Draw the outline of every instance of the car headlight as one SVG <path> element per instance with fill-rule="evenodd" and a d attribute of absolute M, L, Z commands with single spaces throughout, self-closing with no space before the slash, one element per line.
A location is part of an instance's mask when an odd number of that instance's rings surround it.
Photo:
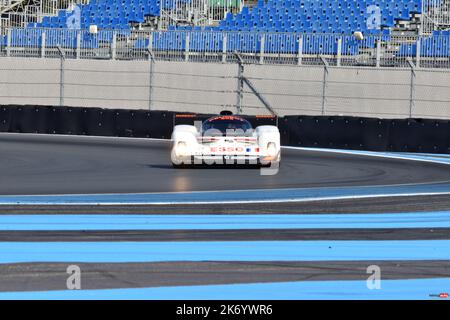
<path fill-rule="evenodd" d="M 271 157 L 275 157 L 276 156 L 278 151 L 277 150 L 275 143 L 271 142 L 272 143 L 268 143 L 267 148 L 267 155 Z"/>
<path fill-rule="evenodd" d="M 188 150 L 187 145 L 185 142 L 178 142 L 176 146 L 175 151 L 177 156 L 182 156 L 186 155 Z"/>

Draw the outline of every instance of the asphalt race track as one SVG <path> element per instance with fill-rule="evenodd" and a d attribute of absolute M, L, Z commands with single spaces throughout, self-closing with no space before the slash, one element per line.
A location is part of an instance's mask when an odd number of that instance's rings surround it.
<path fill-rule="evenodd" d="M 432 294 L 450 291 L 447 285 L 450 273 L 450 168 L 446 161 L 427 161 L 373 156 L 362 154 L 283 149 L 281 171 L 275 176 L 262 176 L 256 168 L 214 168 L 172 169 L 169 158 L 170 142 L 159 140 L 11 134 L 0 134 L 0 272 L 0 298 L 122 298 L 120 289 L 144 291 L 127 291 L 127 298 L 163 298 L 166 294 L 173 298 L 262 298 L 334 298 L 345 297 L 388 298 L 428 298 Z M 212 191 L 226 191 L 211 194 L 220 201 L 210 204 L 158 204 L 60 205 L 14 202 L 17 195 L 44 198 L 50 195 L 81 198 L 106 193 L 111 199 L 140 194 L 169 193 L 172 199 L 179 194 L 195 194 L 197 198 Z M 221 194 L 237 191 L 244 195 L 251 190 L 269 199 L 273 190 L 306 193 L 314 200 L 265 203 L 220 203 Z M 377 265 L 382 269 L 383 290 L 366 290 L 365 285 L 368 265 Z M 67 266 L 77 264 L 82 271 L 82 291 L 66 291 Z M 335 195 L 344 190 L 346 195 L 368 193 L 358 198 L 320 199 L 332 189 Z M 287 287 L 286 296 L 276 296 L 270 287 L 273 283 L 278 288 Z M 381 197 L 371 197 L 372 190 L 385 190 Z M 401 192 L 396 197 L 385 196 L 394 192 Z"/>
<path fill-rule="evenodd" d="M 170 163 L 169 152 L 170 144 L 165 141 L 160 141 L 129 139 L 110 139 L 106 138 L 17 135 L 0 135 L 0 174 L 1 180 L 0 195 L 41 194 L 135 193 L 152 192 L 171 192 L 194 191 L 298 188 L 413 184 L 444 182 L 450 182 L 450 171 L 446 166 L 438 164 L 350 155 L 293 150 L 283 150 L 281 171 L 276 176 L 261 176 L 258 169 L 214 168 L 175 170 Z"/>

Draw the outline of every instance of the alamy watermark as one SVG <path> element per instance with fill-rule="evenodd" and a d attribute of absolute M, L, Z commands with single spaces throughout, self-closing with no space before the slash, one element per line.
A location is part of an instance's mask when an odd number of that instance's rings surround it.
<path fill-rule="evenodd" d="M 66 270 L 66 273 L 70 275 L 69 276 L 66 281 L 66 285 L 67 289 L 72 290 L 80 290 L 81 288 L 81 268 L 77 265 L 69 265 Z"/>
<path fill-rule="evenodd" d="M 81 29 L 81 9 L 79 6 L 75 6 L 73 12 L 70 16 L 68 16 L 66 21 L 66 25 L 68 29 L 73 29 L 77 30 Z"/>
<path fill-rule="evenodd" d="M 367 267 L 366 272 L 366 273 L 370 275 L 366 281 L 366 285 L 369 290 L 380 290 L 381 288 L 381 268 L 377 265 L 371 265 Z"/>
<path fill-rule="evenodd" d="M 381 28 L 382 20 L 382 12 L 380 7 L 376 5 L 368 5 L 366 13 L 367 11 L 368 17 L 366 23 L 367 29 L 372 30 Z"/>

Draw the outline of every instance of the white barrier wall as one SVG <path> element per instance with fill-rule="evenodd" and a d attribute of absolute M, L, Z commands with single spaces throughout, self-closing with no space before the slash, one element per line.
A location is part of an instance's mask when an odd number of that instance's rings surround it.
<path fill-rule="evenodd" d="M 56 105 L 111 108 L 144 109 L 214 113 L 224 109 L 236 111 L 240 93 L 243 112 L 247 114 L 268 114 L 267 110 L 245 84 L 240 92 L 239 69 L 238 64 L 204 63 L 197 62 L 141 61 L 82 60 L 69 59 L 62 62 L 58 59 L 0 58 L 0 104 L 23 104 Z M 443 69 L 400 69 L 351 67 L 252 65 L 244 65 L 244 75 L 271 106 L 281 115 L 339 115 L 390 118 L 402 118 L 409 117 L 450 119 L 450 72 Z"/>

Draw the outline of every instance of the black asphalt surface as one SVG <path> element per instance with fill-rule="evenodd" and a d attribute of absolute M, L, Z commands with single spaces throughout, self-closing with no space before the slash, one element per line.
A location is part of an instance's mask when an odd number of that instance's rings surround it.
<path fill-rule="evenodd" d="M 7 242 L 87 242 L 118 242 L 122 241 L 145 242 L 200 241 L 296 241 L 329 240 L 445 240 L 450 239 L 450 228 L 434 228 L 376 229 L 371 230 L 354 228 L 355 229 L 260 229 L 218 230 L 142 230 L 70 231 L 0 231 L 0 242 Z"/>
<path fill-rule="evenodd" d="M 316 214 L 381 213 L 414 212 L 443 211 L 450 209 L 450 195 L 434 195 L 432 196 L 416 196 L 398 197 L 351 199 L 304 202 L 246 204 L 234 204 L 182 205 L 112 205 L 104 206 L 94 205 L 72 206 L 25 205 L 19 206 L 10 205 L 0 206 L 0 215 L 5 214 L 99 214 L 132 214 L 136 215 L 143 214 L 217 214 L 224 215 L 231 214 L 235 215 L 244 214 Z"/>
<path fill-rule="evenodd" d="M 450 171 L 446 165 L 363 156 L 336 154 L 311 151 L 283 150 L 281 168 L 279 174 L 272 176 L 261 176 L 258 169 L 235 169 L 231 168 L 215 169 L 204 168 L 196 169 L 173 169 L 170 164 L 169 152 L 170 143 L 166 141 L 154 141 L 146 139 L 116 139 L 66 136 L 6 134 L 0 134 L 0 195 L 37 194 L 133 193 L 142 192 L 168 192 L 278 188 L 385 185 L 450 181 Z"/>
<path fill-rule="evenodd" d="M 450 261 L 355 261 L 297 262 L 274 262 L 182 262 L 140 263 L 95 264 L 65 263 L 43 263 L 0 265 L 0 291 L 29 291 L 66 290 L 67 272 L 67 267 L 72 264 L 79 265 L 81 272 L 81 289 L 92 289 L 129 288 L 171 286 L 221 284 L 254 283 L 293 281 L 359 280 L 366 281 L 368 276 L 366 270 L 369 265 L 378 265 L 381 269 L 382 279 L 404 279 L 443 278 L 450 277 Z"/>

